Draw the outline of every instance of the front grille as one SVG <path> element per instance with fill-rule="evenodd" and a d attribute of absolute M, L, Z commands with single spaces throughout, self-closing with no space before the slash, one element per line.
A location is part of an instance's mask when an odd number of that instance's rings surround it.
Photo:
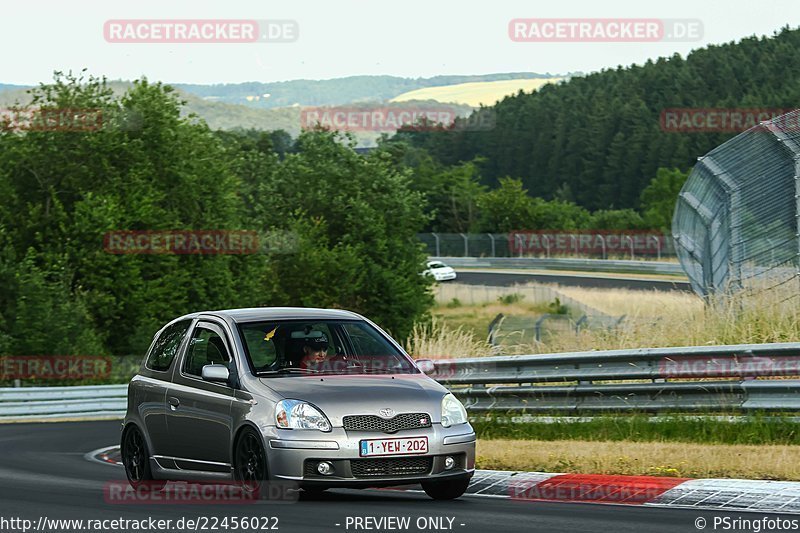
<path fill-rule="evenodd" d="M 368 431 L 388 433 L 395 433 L 401 430 L 427 428 L 431 427 L 431 420 L 430 415 L 423 413 L 402 413 L 390 419 L 386 419 L 375 415 L 350 415 L 343 417 L 343 426 L 346 431 Z"/>
<path fill-rule="evenodd" d="M 380 458 L 351 460 L 351 469 L 354 477 L 359 478 L 366 478 L 380 476 L 396 476 L 428 474 L 432 467 L 432 457 L 412 457 L 408 458 Z"/>

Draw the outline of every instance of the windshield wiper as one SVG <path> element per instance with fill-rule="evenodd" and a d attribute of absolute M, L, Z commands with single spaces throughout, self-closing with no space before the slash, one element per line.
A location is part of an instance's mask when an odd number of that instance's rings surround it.
<path fill-rule="evenodd" d="M 297 373 L 302 374 L 315 374 L 320 372 L 313 369 L 302 368 L 296 367 L 287 367 L 276 370 L 270 371 L 264 371 L 257 373 L 260 376 L 265 376 L 287 374 Z"/>

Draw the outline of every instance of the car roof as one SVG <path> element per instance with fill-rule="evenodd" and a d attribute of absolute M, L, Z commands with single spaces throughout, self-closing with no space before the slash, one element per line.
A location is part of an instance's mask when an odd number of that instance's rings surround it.
<path fill-rule="evenodd" d="M 361 315 L 350 311 L 334 309 L 295 307 L 258 307 L 254 308 L 228 309 L 193 313 L 180 318 L 194 318 L 203 315 L 210 315 L 229 319 L 237 323 L 282 319 L 364 319 Z"/>

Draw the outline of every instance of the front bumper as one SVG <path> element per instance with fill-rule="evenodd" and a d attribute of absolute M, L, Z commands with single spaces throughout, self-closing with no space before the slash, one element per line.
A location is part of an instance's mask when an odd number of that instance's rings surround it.
<path fill-rule="evenodd" d="M 466 424 L 445 428 L 438 423 L 429 428 L 399 431 L 391 434 L 375 432 L 345 431 L 342 427 L 335 428 L 329 433 L 314 431 L 282 430 L 272 427 L 264 429 L 265 444 L 267 451 L 268 467 L 271 478 L 297 482 L 304 486 L 347 487 L 369 487 L 419 483 L 425 481 L 454 479 L 473 476 L 475 466 L 475 434 L 470 425 Z M 363 458 L 359 456 L 360 440 L 365 439 L 420 437 L 428 437 L 428 452 L 424 455 L 398 455 Z M 315 471 L 319 461 L 329 461 L 334 467 L 334 473 L 324 476 Z M 453 457 L 456 466 L 445 470 L 445 460 L 447 456 Z"/>

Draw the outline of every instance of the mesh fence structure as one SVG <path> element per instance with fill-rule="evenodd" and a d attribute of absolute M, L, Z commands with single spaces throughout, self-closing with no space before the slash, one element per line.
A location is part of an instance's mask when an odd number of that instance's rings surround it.
<path fill-rule="evenodd" d="M 695 292 L 704 297 L 750 290 L 763 290 L 782 286 L 788 297 L 798 296 L 798 260 L 800 250 L 800 109 L 754 127 L 724 143 L 699 159 L 680 193 L 673 218 L 672 231 L 678 256 Z"/>

